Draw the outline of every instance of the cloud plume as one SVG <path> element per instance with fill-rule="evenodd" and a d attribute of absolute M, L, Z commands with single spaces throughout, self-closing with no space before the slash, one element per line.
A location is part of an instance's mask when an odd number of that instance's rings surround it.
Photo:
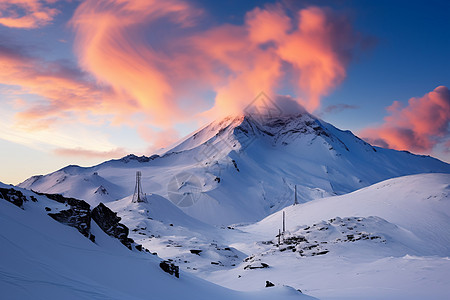
<path fill-rule="evenodd" d="M 287 82 L 296 99 L 312 112 L 320 106 L 320 100 L 345 78 L 345 70 L 351 56 L 351 51 L 358 42 L 358 35 L 354 32 L 346 18 L 335 14 L 331 10 L 314 7 L 302 8 L 292 18 L 281 4 L 256 8 L 247 13 L 243 25 L 222 24 L 205 29 L 197 23 L 203 11 L 181 0 L 159 1 L 93 1 L 87 0 L 79 6 L 71 21 L 76 34 L 75 45 L 81 67 L 102 82 L 112 87 L 121 100 L 112 104 L 119 112 L 131 114 L 142 112 L 148 116 L 148 121 L 161 127 L 169 126 L 178 121 L 189 120 L 192 116 L 206 111 L 210 117 L 240 112 L 261 90 L 276 96 L 281 85 Z"/>
<path fill-rule="evenodd" d="M 449 145 L 450 141 L 450 92 L 448 88 L 444 86 L 439 86 L 432 91 L 419 98 L 410 98 L 407 106 L 403 107 L 400 102 L 394 101 L 392 105 L 387 108 L 389 115 L 384 118 L 384 123 L 377 127 L 365 129 L 359 134 L 370 142 L 380 146 L 387 147 L 399 150 L 409 150 L 421 153 L 430 153 L 437 144 Z"/>
<path fill-rule="evenodd" d="M 136 130 L 145 141 L 153 140 L 154 147 L 161 147 L 172 141 L 164 133 L 173 132 L 177 124 L 199 122 L 241 112 L 262 91 L 275 98 L 280 94 L 290 94 L 291 99 L 312 112 L 320 107 L 321 98 L 331 92 L 346 77 L 346 67 L 360 39 L 346 18 L 328 9 L 312 6 L 290 12 L 284 4 L 273 4 L 255 8 L 246 13 L 242 24 L 206 24 L 205 11 L 191 3 L 183 0 L 86 0 L 79 4 L 69 23 L 75 34 L 74 45 L 77 64 L 60 61 L 48 61 L 22 51 L 20 46 L 1 44 L 0 49 L 0 84 L 18 87 L 21 100 L 16 120 L 29 130 L 45 129 L 58 123 L 76 122 L 87 126 L 108 121 L 115 125 L 125 125 Z M 0 0 L 0 25 L 18 28 L 34 28 L 48 25 L 58 12 L 54 7 L 56 0 Z"/>

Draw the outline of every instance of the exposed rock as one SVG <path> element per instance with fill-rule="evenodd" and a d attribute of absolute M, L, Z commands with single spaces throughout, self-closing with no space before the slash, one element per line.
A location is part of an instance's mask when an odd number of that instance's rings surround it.
<path fill-rule="evenodd" d="M 275 286 L 272 282 L 268 281 L 266 281 L 266 283 L 265 287 L 268 288 L 266 287 L 271 287 Z"/>
<path fill-rule="evenodd" d="M 94 194 L 107 195 L 109 194 L 106 188 L 104 187 L 102 186 L 104 185 L 100 185 L 94 193 Z"/>
<path fill-rule="evenodd" d="M 136 161 L 140 163 L 144 163 L 154 159 L 157 158 L 153 155 L 152 157 L 148 157 L 143 155 L 139 157 L 133 154 L 130 154 L 120 159 L 120 161 L 125 162 L 123 163 L 128 163 L 132 161 Z"/>
<path fill-rule="evenodd" d="M 265 263 L 261 263 L 258 265 L 259 264 L 254 264 L 246 265 L 244 268 L 244 270 L 251 269 L 251 270 L 254 269 L 258 269 L 269 268 L 269 265 Z"/>
<path fill-rule="evenodd" d="M 46 194 L 47 197 L 56 201 L 63 203 L 67 203 L 70 207 L 68 210 L 64 210 L 57 213 L 48 213 L 48 215 L 57 221 L 61 223 L 75 228 L 82 234 L 88 238 L 92 240 L 90 230 L 91 215 L 90 212 L 90 205 L 85 201 L 72 198 L 65 198 L 58 194 Z"/>
<path fill-rule="evenodd" d="M 135 242 L 130 238 L 128 237 L 129 231 L 128 227 L 123 224 L 119 223 L 121 219 L 116 213 L 112 211 L 101 202 L 98 206 L 93 209 L 91 214 L 93 219 L 105 233 L 116 238 L 129 249 L 132 250 L 132 244 Z"/>
<path fill-rule="evenodd" d="M 177 278 L 179 278 L 179 267 L 177 266 L 173 263 L 169 261 L 162 261 L 160 264 L 160 268 L 167 273 L 171 275 L 173 275 Z"/>
<path fill-rule="evenodd" d="M 199 254 L 203 251 L 201 250 L 195 249 L 191 249 L 190 251 L 192 254 L 201 255 Z"/>
<path fill-rule="evenodd" d="M 23 209 L 23 203 L 27 201 L 28 201 L 25 195 L 21 192 L 17 190 L 12 188 L 10 189 L 0 188 L 0 197 L 9 202 Z"/>

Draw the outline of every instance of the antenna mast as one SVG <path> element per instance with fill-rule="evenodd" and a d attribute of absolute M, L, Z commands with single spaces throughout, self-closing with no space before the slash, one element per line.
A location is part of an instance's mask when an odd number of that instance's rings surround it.
<path fill-rule="evenodd" d="M 295 184 L 295 192 L 294 205 L 297 205 L 298 204 L 297 193 L 297 187 Z"/>
<path fill-rule="evenodd" d="M 134 192 L 132 200 L 133 203 L 138 203 L 147 202 L 146 197 L 142 190 L 141 181 L 141 173 L 142 172 L 138 171 L 136 173 L 136 183 Z"/>

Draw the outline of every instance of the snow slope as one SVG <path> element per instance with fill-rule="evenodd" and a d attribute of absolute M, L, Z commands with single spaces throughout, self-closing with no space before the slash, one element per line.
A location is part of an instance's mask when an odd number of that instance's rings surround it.
<path fill-rule="evenodd" d="M 435 172 L 450 173 L 450 165 L 431 157 L 414 155 L 410 153 L 374 147 L 361 140 L 349 131 L 343 131 L 307 113 L 257 119 L 251 116 L 230 117 L 209 124 L 181 141 L 161 156 L 141 157 L 130 155 L 119 160 L 112 160 L 90 168 L 70 166 L 44 176 L 34 176 L 22 183 L 20 187 L 48 193 L 57 193 L 83 199 L 94 205 L 100 202 L 109 202 L 130 196 L 134 190 L 136 170 L 142 171 L 142 184 L 145 192 L 159 195 L 177 204 L 181 210 L 192 217 L 210 224 L 231 224 L 241 222 L 255 222 L 293 203 L 293 189 L 296 184 L 300 202 L 347 193 L 383 180 L 404 175 Z"/>
<path fill-rule="evenodd" d="M 49 207 L 53 210 L 65 205 L 24 190 L 20 190 L 28 197 L 35 196 L 38 202 L 25 202 L 24 210 L 0 198 L 0 287 L 2 299 L 146 299 L 313 299 L 289 287 L 279 287 L 252 292 L 239 292 L 227 289 L 197 278 L 183 271 L 179 279 L 164 272 L 159 267 L 160 259 L 156 256 L 143 252 L 130 251 L 116 240 L 108 236 L 93 222 L 92 230 L 96 237 L 96 243 L 92 243 L 75 229 L 61 224 L 46 215 L 44 207 Z M 0 184 L 3 189 L 12 187 Z"/>
<path fill-rule="evenodd" d="M 450 287 L 450 174 L 419 174 L 390 179 L 345 195 L 323 198 L 285 208 L 254 224 L 215 227 L 204 224 L 182 213 L 180 209 L 156 195 L 148 196 L 148 203 L 131 203 L 131 197 L 108 203 L 109 207 L 116 211 L 130 230 L 131 237 L 137 242 L 164 259 L 171 259 L 184 271 L 225 287 L 245 291 L 259 291 L 266 280 L 279 287 L 287 285 L 320 299 L 448 299 Z M 282 228 L 282 216 L 284 210 L 286 219 L 285 241 L 278 246 L 277 232 Z M 264 262 L 268 267 L 262 268 Z"/>
<path fill-rule="evenodd" d="M 229 245 L 249 256 L 244 262 L 235 268 L 206 275 L 209 280 L 234 289 L 249 290 L 256 288 L 255 282 L 265 279 L 278 284 L 287 284 L 321 299 L 448 299 L 450 290 L 450 174 L 421 174 L 390 179 L 346 195 L 325 198 L 285 208 L 286 224 L 285 242 L 278 246 L 276 234 L 282 226 L 282 210 L 254 224 L 239 227 L 225 235 Z M 259 266 L 264 263 L 271 267 L 263 269 L 245 269 L 246 265 Z"/>

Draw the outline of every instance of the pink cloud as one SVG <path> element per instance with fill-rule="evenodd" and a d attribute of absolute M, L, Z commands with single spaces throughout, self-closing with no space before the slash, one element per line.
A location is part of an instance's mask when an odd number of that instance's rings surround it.
<path fill-rule="evenodd" d="M 75 157 L 92 158 L 106 159 L 115 158 L 119 158 L 124 156 L 129 153 L 122 148 L 117 148 L 112 150 L 106 151 L 98 151 L 80 148 L 58 148 L 53 150 L 56 155 L 63 156 Z"/>
<path fill-rule="evenodd" d="M 107 95 L 107 89 L 103 90 L 87 79 L 85 74 L 73 67 L 62 62 L 46 62 L 34 57 L 20 51 L 18 46 L 3 46 L 0 46 L 0 83 L 8 85 L 15 86 L 20 88 L 16 93 L 35 95 L 43 98 L 39 101 L 27 102 L 24 97 L 20 101 L 20 106 L 23 110 L 17 115 L 17 119 L 22 125 L 32 129 L 41 129 L 47 127 L 56 120 L 63 117 L 68 118 L 73 114 L 85 114 L 88 110 L 101 107 L 101 98 Z"/>
<path fill-rule="evenodd" d="M 147 150 L 152 153 L 166 147 L 171 145 L 178 141 L 181 137 L 178 132 L 174 129 L 170 128 L 171 129 L 161 130 L 158 131 L 144 125 L 138 126 L 138 132 L 141 137 L 152 145 Z"/>
<path fill-rule="evenodd" d="M 325 8 L 308 7 L 291 14 L 282 4 L 270 5 L 248 11 L 242 25 L 220 24 L 206 29 L 198 23 L 204 11 L 183 0 L 147 1 L 115 0 L 86 0 L 79 5 L 69 23 L 75 34 L 74 47 L 80 69 L 61 62 L 49 62 L 29 55 L 11 47 L 0 46 L 0 83 L 19 87 L 21 92 L 37 96 L 40 101 L 24 99 L 21 103 L 22 110 L 16 117 L 23 125 L 33 129 L 42 129 L 58 122 L 79 122 L 83 124 L 92 122 L 92 115 L 110 117 L 113 125 L 124 124 L 136 128 L 144 139 L 151 140 L 157 146 L 166 146 L 168 134 L 175 124 L 239 113 L 263 90 L 275 99 L 281 86 L 288 87 L 297 93 L 292 97 L 311 111 L 318 109 L 322 97 L 332 91 L 345 77 L 352 50 L 360 41 L 347 19 Z M 6 7 L 10 17 L 20 19 L 21 15 L 12 13 L 17 7 L 27 16 L 36 11 L 47 12 L 27 26 L 24 20 L 21 27 L 32 28 L 48 24 L 57 12 L 50 8 L 53 1 L 0 1 L 0 6 Z M 141 128 L 144 123 L 155 130 L 151 131 Z"/>
<path fill-rule="evenodd" d="M 430 153 L 437 144 L 443 143 L 448 145 L 450 141 L 450 92 L 448 88 L 444 86 L 439 86 L 432 91 L 419 98 L 410 98 L 407 106 L 403 107 L 400 102 L 394 101 L 392 105 L 387 108 L 389 115 L 384 118 L 384 123 L 377 127 L 364 129 L 360 134 L 370 142 L 382 146 L 400 150 L 407 150 L 416 151 L 422 153 Z"/>
<path fill-rule="evenodd" d="M 127 0 L 103 1 L 88 1 L 79 6 L 71 21 L 76 34 L 75 47 L 82 68 L 92 74 L 100 81 L 111 86 L 117 94 L 129 100 L 111 104 L 128 113 L 144 112 L 152 123 L 164 127 L 171 126 L 174 122 L 186 120 L 210 107 L 209 116 L 239 113 L 261 90 L 274 95 L 281 82 L 287 82 L 290 75 L 295 75 L 291 85 L 298 93 L 299 101 L 311 111 L 319 107 L 321 97 L 327 94 L 345 78 L 345 68 L 349 60 L 350 49 L 358 43 L 357 36 L 346 19 L 336 15 L 329 10 L 313 7 L 300 10 L 295 18 L 289 17 L 283 5 L 274 5 L 249 11 L 242 26 L 223 24 L 206 30 L 196 27 L 196 21 L 201 15 L 201 10 L 181 0 L 132 2 Z M 154 43 L 152 27 L 162 22 L 174 38 L 160 37 L 159 43 Z M 209 99 L 198 99 L 202 95 L 209 91 L 216 94 L 212 108 Z"/>
<path fill-rule="evenodd" d="M 50 4 L 54 4 L 58 0 L 0 0 L 0 24 L 7 27 L 16 28 L 36 28 L 44 26 L 50 23 L 59 12 L 56 8 L 52 8 Z"/>

